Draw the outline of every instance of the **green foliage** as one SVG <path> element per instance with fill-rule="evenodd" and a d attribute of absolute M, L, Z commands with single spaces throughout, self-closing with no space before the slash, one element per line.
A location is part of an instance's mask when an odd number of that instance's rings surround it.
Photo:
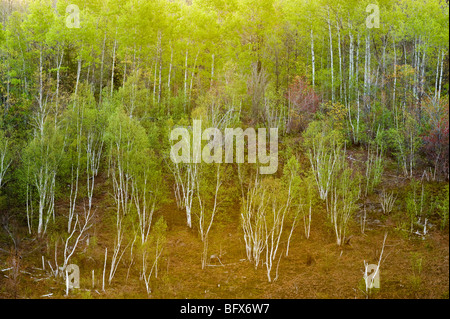
<path fill-rule="evenodd" d="M 11 164 L 12 159 L 11 158 L 11 147 L 9 139 L 5 136 L 4 132 L 0 130 L 0 190 L 1 188 L 5 182 L 5 175 L 8 169 Z"/>
<path fill-rule="evenodd" d="M 337 173 L 345 161 L 345 152 L 343 132 L 332 128 L 328 124 L 328 123 L 322 120 L 322 121 L 312 121 L 303 135 L 304 139 L 304 146 L 307 150 L 307 155 L 309 159 L 319 192 L 320 198 L 325 200 L 337 176 Z"/>
<path fill-rule="evenodd" d="M 424 222 L 424 220 L 429 218 L 430 213 L 433 209 L 434 204 L 431 200 L 429 193 L 424 184 L 414 179 L 412 179 L 409 186 L 409 190 L 406 199 L 406 210 L 408 214 L 410 222 L 410 232 L 412 233 L 414 230 L 414 226 L 419 222 Z"/>
<path fill-rule="evenodd" d="M 289 159 L 283 168 L 283 181 L 286 186 L 291 187 L 293 193 L 298 193 L 301 186 L 301 182 L 300 175 L 301 170 L 300 165 L 295 155 L 291 155 Z"/>
<path fill-rule="evenodd" d="M 290 209 L 287 216 L 287 220 L 293 223 L 296 218 L 306 217 L 310 212 L 313 213 L 312 207 L 314 207 L 319 203 L 320 199 L 314 186 L 315 181 L 312 174 L 302 176 L 302 171 L 299 163 L 296 157 L 292 155 L 284 166 L 282 179 L 284 188 L 288 189 L 290 185 L 292 199 L 290 205 Z"/>
<path fill-rule="evenodd" d="M 376 141 L 372 143 L 368 143 L 367 159 L 365 163 L 366 167 L 365 173 L 366 183 L 366 196 L 373 192 L 374 188 L 380 184 L 384 170 L 383 150 L 382 146 L 379 141 L 375 140 Z"/>
<path fill-rule="evenodd" d="M 416 120 L 408 114 L 405 122 L 400 129 L 392 128 L 387 131 L 388 146 L 397 161 L 399 168 L 405 176 L 409 176 L 411 177 L 416 166 L 417 158 L 418 154 L 417 153 L 421 145 L 422 141 L 420 137 L 420 128 Z"/>
<path fill-rule="evenodd" d="M 359 173 L 354 173 L 352 169 L 344 165 L 342 169 L 339 172 L 339 176 L 333 184 L 334 186 L 330 193 L 329 198 L 327 201 L 328 216 L 335 231 L 338 246 L 343 244 L 347 237 L 349 227 L 353 220 L 353 216 L 358 207 L 357 202 L 361 195 L 361 181 L 362 179 Z"/>
<path fill-rule="evenodd" d="M 123 160 L 127 169 L 138 171 L 141 165 L 145 165 L 146 161 L 145 160 L 146 154 L 149 150 L 149 142 L 144 128 L 139 124 L 138 120 L 129 116 L 122 110 L 118 110 L 117 112 L 111 115 L 108 121 L 108 126 L 104 137 L 106 145 L 109 146 L 110 156 L 119 158 Z"/>
<path fill-rule="evenodd" d="M 411 253 L 411 274 L 409 277 L 411 288 L 414 293 L 418 293 L 416 292 L 421 288 L 422 282 L 421 276 L 423 268 L 423 257 L 418 253 Z"/>
<path fill-rule="evenodd" d="M 315 145 L 319 145 L 324 147 L 327 151 L 335 148 L 342 147 L 344 143 L 344 139 L 343 132 L 338 129 L 334 129 L 332 126 L 332 121 L 323 121 L 314 121 L 310 123 L 307 129 L 303 134 L 304 140 L 304 146 L 307 148 L 311 148 Z"/>
<path fill-rule="evenodd" d="M 152 228 L 152 232 L 150 238 L 149 243 L 158 251 L 162 249 L 166 243 L 167 239 L 166 237 L 167 231 L 167 224 L 163 216 L 160 216 L 155 223 Z"/>

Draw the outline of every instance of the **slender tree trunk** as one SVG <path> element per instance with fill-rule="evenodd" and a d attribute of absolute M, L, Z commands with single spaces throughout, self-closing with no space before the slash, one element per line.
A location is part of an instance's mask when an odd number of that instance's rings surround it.
<path fill-rule="evenodd" d="M 184 81 L 184 105 L 186 108 L 187 98 L 187 86 L 188 68 L 188 49 L 186 48 L 185 60 L 185 64 Z M 186 109 L 185 110 L 186 112 Z"/>
<path fill-rule="evenodd" d="M 340 98 L 342 101 L 343 91 L 343 86 L 342 88 L 343 83 L 342 64 L 341 45 L 341 39 L 339 22 L 337 20 L 336 24 L 338 33 L 338 47 L 339 65 L 339 75 L 340 81 L 339 85 L 340 89 Z"/>
<path fill-rule="evenodd" d="M 44 131 L 43 133 L 44 128 L 45 116 L 45 112 L 43 104 L 43 52 L 42 43 L 40 47 L 39 69 L 39 98 L 38 102 L 39 106 L 39 113 L 38 118 L 39 116 L 39 122 L 40 138 L 42 139 L 44 135 Z"/>
<path fill-rule="evenodd" d="M 74 93 L 75 97 L 77 97 L 79 83 L 80 79 L 82 63 L 81 55 L 80 55 L 77 62 L 77 72 L 76 83 Z"/>
<path fill-rule="evenodd" d="M 348 83 L 349 81 L 348 98 L 349 102 L 352 101 L 353 84 L 354 70 L 354 52 L 353 35 L 351 29 L 351 25 L 349 21 L 349 48 L 349 72 Z"/>
<path fill-rule="evenodd" d="M 419 106 L 418 110 L 419 116 L 419 123 L 421 123 L 422 113 L 422 107 L 421 107 L 423 95 L 425 94 L 424 88 L 425 90 L 425 70 L 426 64 L 425 66 L 426 60 L 426 47 L 424 47 L 423 50 L 422 61 L 421 66 L 420 77 L 420 81 L 419 88 L 420 86 L 419 99 Z"/>
<path fill-rule="evenodd" d="M 126 81 L 127 69 L 127 64 L 125 61 L 124 65 L 124 69 L 122 81 L 122 88 L 126 87 L 125 86 Z"/>
<path fill-rule="evenodd" d="M 413 95 L 415 99 L 416 104 L 417 104 L 418 98 L 418 88 L 417 90 L 418 84 L 417 86 L 418 80 L 418 71 L 419 73 L 418 66 L 419 63 L 418 58 L 418 45 L 420 40 L 420 36 L 419 39 L 415 38 L 414 43 L 414 53 L 413 51 L 414 57 L 413 55 L 414 59 L 413 65 L 414 71 L 413 90 Z"/>
<path fill-rule="evenodd" d="M 276 45 L 274 49 L 275 53 L 275 73 L 276 81 L 275 85 L 276 93 L 278 93 L 279 89 L 279 53 L 277 48 Z"/>
<path fill-rule="evenodd" d="M 22 63 L 24 79 L 24 90 L 27 95 L 28 92 L 28 83 L 26 73 L 26 62 L 23 50 L 21 44 L 20 46 L 19 44 L 20 49 L 22 57 Z M 20 44 L 20 36 L 18 35 L 17 34 L 18 42 Z M 9 65 L 8 63 L 8 67 L 9 69 Z"/>
<path fill-rule="evenodd" d="M 445 53 L 445 52 L 446 51 L 442 50 L 441 57 L 441 63 L 440 68 L 441 66 L 440 73 L 439 89 L 438 92 L 438 101 L 440 101 L 441 91 L 442 86 L 443 70 L 444 61 Z"/>
<path fill-rule="evenodd" d="M 370 38 L 368 33 L 366 36 L 366 40 L 365 61 L 365 65 L 364 86 L 364 103 L 365 109 L 368 113 L 370 110 L 370 71 L 370 56 L 371 58 L 370 49 Z"/>
<path fill-rule="evenodd" d="M 212 54 L 211 72 L 210 88 L 211 90 L 212 86 L 214 77 L 214 70 L 215 60 L 215 56 L 216 55 Z"/>
<path fill-rule="evenodd" d="M 59 54 L 57 56 L 57 73 L 56 90 L 55 109 L 55 127 L 56 129 L 57 121 L 59 99 L 59 95 L 60 77 L 60 71 L 63 59 L 64 53 L 64 49 L 62 49 L 60 58 L 58 60 Z"/>
<path fill-rule="evenodd" d="M 437 56 L 436 72 L 435 85 L 435 89 L 434 100 L 436 103 L 437 99 L 438 88 L 439 76 L 439 70 L 440 60 L 441 52 L 441 48 L 439 48 Z"/>
<path fill-rule="evenodd" d="M 194 76 L 195 78 L 195 73 L 197 65 L 198 55 L 199 55 L 199 51 L 198 49 L 194 63 L 193 70 L 192 70 L 190 83 L 189 94 L 189 101 L 191 100 L 193 84 Z"/>
<path fill-rule="evenodd" d="M 102 55 L 100 69 L 100 74 L 99 93 L 99 105 L 101 104 L 102 98 L 102 91 L 103 77 L 104 59 L 105 54 L 106 38 L 106 25 L 104 34 L 102 50 Z"/>
<path fill-rule="evenodd" d="M 158 95 L 158 104 L 159 104 L 161 100 L 162 90 L 162 57 L 161 38 L 161 32 L 159 32 L 158 35 L 158 48 L 159 66 L 159 76 Z"/>
<path fill-rule="evenodd" d="M 402 114 L 403 116 L 402 121 L 404 121 L 405 116 L 404 116 L 406 113 L 406 109 L 407 93 L 409 89 L 409 84 L 407 80 L 404 80 L 404 90 L 403 103 L 402 108 L 403 106 Z M 406 45 L 404 41 L 403 44 L 403 46 L 404 62 L 405 67 L 407 64 L 407 56 Z"/>
<path fill-rule="evenodd" d="M 310 32 L 311 42 L 311 50 L 312 74 L 312 82 L 313 90 L 315 90 L 315 60 L 314 47 L 314 43 L 313 30 L 311 27 L 311 34 Z"/>
<path fill-rule="evenodd" d="M 158 64 L 157 66 L 158 58 L 159 57 L 155 56 L 154 70 L 153 89 L 153 104 L 156 104 L 156 95 L 157 77 L 157 72 Z"/>
<path fill-rule="evenodd" d="M 116 35 L 114 40 L 113 49 L 112 65 L 111 70 L 111 86 L 110 95 L 111 99 L 113 95 L 114 83 L 114 78 L 115 66 L 116 54 L 117 38 L 116 40 L 117 34 L 117 27 L 116 29 Z"/>
<path fill-rule="evenodd" d="M 393 42 L 394 58 L 394 63 L 393 68 L 394 66 L 393 75 L 394 76 L 393 83 L 393 95 L 392 99 L 394 114 L 394 120 L 396 124 L 397 130 L 398 128 L 398 111 L 396 103 L 396 94 L 397 74 L 397 58 L 396 49 L 395 38 L 393 38 Z"/>
<path fill-rule="evenodd" d="M 5 107 L 5 113 L 7 113 L 9 109 L 9 104 L 10 86 L 10 66 L 9 59 L 7 59 L 7 65 L 6 70 L 7 76 L 6 84 L 7 88 L 6 90 Z"/>
<path fill-rule="evenodd" d="M 359 77 L 359 55 L 360 39 L 360 35 L 358 32 L 357 37 L 357 42 L 356 63 L 356 69 L 355 67 L 356 77 L 355 81 L 356 91 L 357 110 L 356 127 L 356 142 L 359 142 L 359 130 L 360 110 L 360 98 Z"/>
<path fill-rule="evenodd" d="M 353 97 L 353 92 L 354 70 L 354 53 L 353 34 L 352 34 L 350 21 L 348 22 L 349 30 L 349 65 L 348 70 L 349 68 L 348 81 L 348 93 L 346 94 L 347 98 L 347 106 L 349 121 L 350 126 L 351 126 L 353 136 L 353 140 L 356 144 L 357 140 L 356 131 L 353 122 L 351 108 Z"/>

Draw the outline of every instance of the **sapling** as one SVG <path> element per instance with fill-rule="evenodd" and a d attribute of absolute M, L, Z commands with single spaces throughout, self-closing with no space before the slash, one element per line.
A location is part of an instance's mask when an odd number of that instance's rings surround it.
<path fill-rule="evenodd" d="M 441 220 L 441 226 L 440 224 L 441 229 L 446 229 L 444 228 L 448 225 L 449 217 L 449 186 L 447 183 L 444 190 L 443 199 L 438 201 L 437 206 L 439 216 L 440 214 Z"/>
<path fill-rule="evenodd" d="M 178 208 L 185 210 L 186 216 L 187 226 L 191 228 L 192 226 L 192 208 L 193 200 L 195 196 L 198 176 L 198 163 L 172 163 L 174 164 L 169 166 L 175 179 L 175 183 L 174 188 L 176 201 Z"/>
<path fill-rule="evenodd" d="M 268 281 L 272 281 L 271 274 L 273 263 L 276 259 L 284 228 L 285 219 L 291 205 L 292 199 L 292 179 L 289 180 L 288 185 L 283 185 L 280 180 L 271 178 L 261 179 L 256 174 L 255 182 L 250 184 L 247 193 L 247 197 L 243 199 L 243 204 L 241 210 L 241 220 L 244 233 L 244 239 L 246 246 L 247 259 L 257 268 L 261 260 L 261 254 L 265 252 L 265 260 L 263 264 L 266 266 Z"/>
<path fill-rule="evenodd" d="M 27 182 L 29 186 L 29 193 L 28 200 L 37 200 L 38 220 L 37 235 L 41 236 L 45 234 L 47 229 L 48 224 L 51 218 L 54 218 L 54 203 L 56 187 L 56 177 L 60 161 L 63 156 L 64 144 L 59 130 L 48 124 L 42 132 L 43 135 L 36 135 L 34 139 L 28 144 L 24 151 L 23 158 L 27 174 Z M 35 207 L 29 202 L 28 208 Z M 33 212 L 29 212 L 28 216 L 32 216 Z M 32 196 L 36 193 L 36 197 Z"/>
<path fill-rule="evenodd" d="M 360 216 L 360 223 L 361 233 L 364 234 L 365 232 L 365 228 L 366 224 L 367 216 L 366 206 L 364 204 L 363 215 L 364 216 Z"/>
<path fill-rule="evenodd" d="M 280 191 L 279 192 L 276 183 L 278 182 L 274 179 L 275 186 L 269 186 L 270 189 L 274 190 L 270 197 L 270 209 L 268 214 L 264 218 L 264 230 L 266 259 L 265 263 L 267 272 L 268 281 L 272 282 L 271 271 L 276 257 L 284 227 L 284 223 L 287 212 L 289 210 L 292 198 L 291 195 L 291 183 L 290 183 L 286 192 Z M 278 276 L 278 267 L 279 263 L 278 261 L 277 270 L 276 279 Z"/>
<path fill-rule="evenodd" d="M 307 149 L 307 155 L 310 162 L 314 178 L 319 191 L 319 195 L 322 200 L 326 200 L 330 191 L 333 186 L 333 182 L 338 171 L 343 157 L 345 157 L 345 148 L 343 145 L 340 134 L 338 131 L 328 129 L 325 124 L 315 121 L 310 124 L 304 135 L 305 139 L 305 145 Z"/>
<path fill-rule="evenodd" d="M 167 224 L 162 216 L 157 221 L 153 227 L 149 240 L 143 247 L 142 258 L 142 268 L 141 277 L 144 281 L 147 293 L 149 294 L 151 293 L 150 280 L 153 274 L 157 279 L 158 275 L 158 264 L 162 254 L 166 241 Z M 149 271 L 149 261 L 151 263 L 151 267 Z"/>
<path fill-rule="evenodd" d="M 410 226 L 410 233 L 414 233 L 414 226 L 419 225 L 422 218 L 426 220 L 428 216 L 430 210 L 431 204 L 429 201 L 428 194 L 425 190 L 423 182 L 420 186 L 418 181 L 412 179 L 410 185 L 410 190 L 407 195 L 406 202 L 406 209 L 409 216 Z M 425 225 L 420 225 L 423 227 Z"/>
<path fill-rule="evenodd" d="M 216 185 L 211 193 L 208 180 L 204 175 L 208 173 L 205 168 L 197 180 L 197 184 L 196 188 L 199 206 L 199 213 L 198 215 L 200 236 L 203 243 L 203 249 L 201 261 L 202 261 L 202 270 L 206 267 L 208 259 L 208 238 L 219 204 L 219 192 L 223 181 L 223 177 L 221 173 L 221 164 L 215 164 L 214 171 L 211 172 L 214 177 L 211 181 Z M 203 185 L 199 184 L 201 179 Z M 212 205 L 208 203 L 212 201 Z"/>
<path fill-rule="evenodd" d="M 291 228 L 287 241 L 286 252 L 286 256 L 288 256 L 289 252 L 290 243 L 294 230 L 296 227 L 298 218 L 301 212 L 303 212 L 304 206 L 302 193 L 303 189 L 301 187 L 303 181 L 301 179 L 299 175 L 300 170 L 299 168 L 299 164 L 295 156 L 291 156 L 288 162 L 285 166 L 283 173 L 284 182 L 288 185 L 290 198 L 292 198 L 292 202 L 288 208 L 288 213 L 292 212 L 291 208 L 296 207 L 293 211 L 293 216 Z"/>
<path fill-rule="evenodd" d="M 369 144 L 367 154 L 367 159 L 365 163 L 366 167 L 365 174 L 366 182 L 365 193 L 366 197 L 369 193 L 372 193 L 374 189 L 381 181 L 382 176 L 384 168 L 383 161 L 383 155 L 382 148 L 376 142 L 374 147 L 370 142 Z"/>
<path fill-rule="evenodd" d="M 306 181 L 306 192 L 307 190 L 306 202 L 305 204 L 301 206 L 303 215 L 304 228 L 305 238 L 309 240 L 311 232 L 311 228 L 312 210 L 314 197 L 315 193 L 312 185 L 313 185 L 312 181 L 310 177 L 309 177 L 304 180 L 303 186 L 304 185 Z"/>
<path fill-rule="evenodd" d="M 397 196 L 394 195 L 394 192 L 390 192 L 388 193 L 384 188 L 379 196 L 379 200 L 384 214 L 388 214 L 392 212 Z"/>
<path fill-rule="evenodd" d="M 361 185 L 358 177 L 354 178 L 352 176 L 352 171 L 347 168 L 342 173 L 340 177 L 336 182 L 336 184 L 330 194 L 329 207 L 331 222 L 335 231 L 337 243 L 338 246 L 341 246 L 346 238 L 348 225 L 356 209 L 356 202 L 359 198 L 361 190 Z"/>
<path fill-rule="evenodd" d="M 364 268 L 365 268 L 364 272 L 365 292 L 366 298 L 369 298 L 370 293 L 371 289 L 375 288 L 375 280 L 379 280 L 380 270 L 380 266 L 383 259 L 382 259 L 385 247 L 385 245 L 387 237 L 387 233 L 385 233 L 383 241 L 382 247 L 378 261 L 376 265 L 375 269 L 373 269 L 373 273 L 370 275 L 368 274 L 370 266 L 364 259 Z"/>
<path fill-rule="evenodd" d="M 258 267 L 260 260 L 260 255 L 264 250 L 265 246 L 264 229 L 264 218 L 268 204 L 266 196 L 266 189 L 262 188 L 261 181 L 256 174 L 254 183 L 249 184 L 246 196 L 243 200 L 243 203 L 241 207 L 241 223 L 244 234 L 244 240 L 246 248 L 247 259 L 254 264 L 256 269 Z"/>
<path fill-rule="evenodd" d="M 12 161 L 9 138 L 5 137 L 4 133 L 1 129 L 0 132 L 0 190 L 4 183 L 4 178 L 7 171 L 11 164 Z"/>
<path fill-rule="evenodd" d="M 286 247 L 286 258 L 289 254 L 289 249 L 292 236 L 293 233 L 296 226 L 297 220 L 301 210 L 303 209 L 303 204 L 299 204 L 295 210 L 294 218 L 292 224 L 289 234 Z M 307 232 L 307 228 L 305 220 L 304 219 L 305 225 L 305 236 Z M 305 216 L 302 217 L 305 219 Z M 309 221 L 310 223 L 310 218 Z"/>
<path fill-rule="evenodd" d="M 75 214 L 75 220 L 71 232 L 67 234 L 67 238 L 63 242 L 64 245 L 63 250 L 63 259 L 62 266 L 59 266 L 58 259 L 58 240 L 55 241 L 55 245 L 54 256 L 55 267 L 54 268 L 49 260 L 48 262 L 49 267 L 50 265 L 51 273 L 56 277 L 63 275 L 63 277 L 67 266 L 71 258 L 74 254 L 78 246 L 86 234 L 88 230 L 92 227 L 92 219 L 94 215 L 94 212 L 88 210 L 84 210 L 84 214 Z"/>

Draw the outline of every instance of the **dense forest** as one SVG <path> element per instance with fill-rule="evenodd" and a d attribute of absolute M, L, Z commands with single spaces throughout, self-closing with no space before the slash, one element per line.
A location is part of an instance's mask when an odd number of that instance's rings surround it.
<path fill-rule="evenodd" d="M 0 298 L 437 298 L 449 298 L 449 6 L 445 0 L 394 0 L 362 1 L 352 0 L 0 0 Z M 262 162 L 208 163 L 204 161 L 181 163 L 171 161 L 171 131 L 175 128 L 192 128 L 194 120 L 201 120 L 202 129 L 251 128 L 278 128 L 278 170 L 273 174 L 258 174 Z M 79 284 L 68 276 L 79 269 Z M 373 277 L 380 273 L 381 286 L 374 285 Z"/>

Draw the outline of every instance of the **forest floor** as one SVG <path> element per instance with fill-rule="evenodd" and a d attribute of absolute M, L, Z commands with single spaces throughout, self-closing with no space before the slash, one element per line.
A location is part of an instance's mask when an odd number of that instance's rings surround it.
<path fill-rule="evenodd" d="M 211 259 L 205 270 L 201 268 L 202 243 L 196 230 L 187 228 L 185 214 L 172 203 L 167 203 L 159 212 L 168 223 L 167 240 L 158 269 L 157 278 L 151 281 L 152 292 L 148 295 L 143 281 L 139 280 L 140 262 L 136 260 L 131 261 L 129 248 L 125 253 L 111 284 L 106 283 L 105 291 L 102 291 L 102 276 L 105 247 L 110 255 L 113 250 L 113 229 L 100 228 L 107 223 L 108 211 L 114 207 L 105 180 L 100 178 L 97 185 L 97 196 L 94 204 L 97 208 L 90 244 L 79 250 L 74 260 L 80 267 L 80 288 L 65 296 L 65 285 L 62 278 L 49 277 L 48 266 L 43 271 L 41 255 L 54 249 L 39 241 L 25 238 L 21 243 L 21 255 L 19 271 L 15 279 L 10 267 L 14 261 L 14 254 L 0 254 L 0 298 L 365 298 L 363 278 L 364 262 L 377 264 L 382 246 L 384 235 L 388 232 L 380 274 L 380 287 L 370 298 L 449 298 L 449 229 L 441 230 L 435 225 L 424 239 L 399 228 L 396 214 L 385 216 L 375 202 L 374 196 L 367 198 L 367 216 L 364 233 L 361 232 L 360 214 L 356 214 L 350 229 L 352 236 L 349 242 L 340 248 L 336 245 L 334 233 L 326 220 L 326 210 L 313 213 L 310 239 L 305 239 L 302 220 L 295 230 L 290 244 L 289 255 L 285 256 L 286 243 L 282 242 L 279 247 L 283 255 L 280 260 L 277 280 L 269 284 L 265 267 L 260 265 L 257 269 L 246 260 L 245 246 L 239 224 L 239 204 L 234 207 L 226 218 L 218 216 L 209 236 L 209 253 L 221 257 Z M 400 179 L 383 180 L 383 184 L 391 183 Z M 400 183 L 393 186 L 400 190 L 405 186 Z M 276 262 L 271 277 L 275 277 Z M 92 280 L 92 271 L 94 271 L 94 284 Z"/>

